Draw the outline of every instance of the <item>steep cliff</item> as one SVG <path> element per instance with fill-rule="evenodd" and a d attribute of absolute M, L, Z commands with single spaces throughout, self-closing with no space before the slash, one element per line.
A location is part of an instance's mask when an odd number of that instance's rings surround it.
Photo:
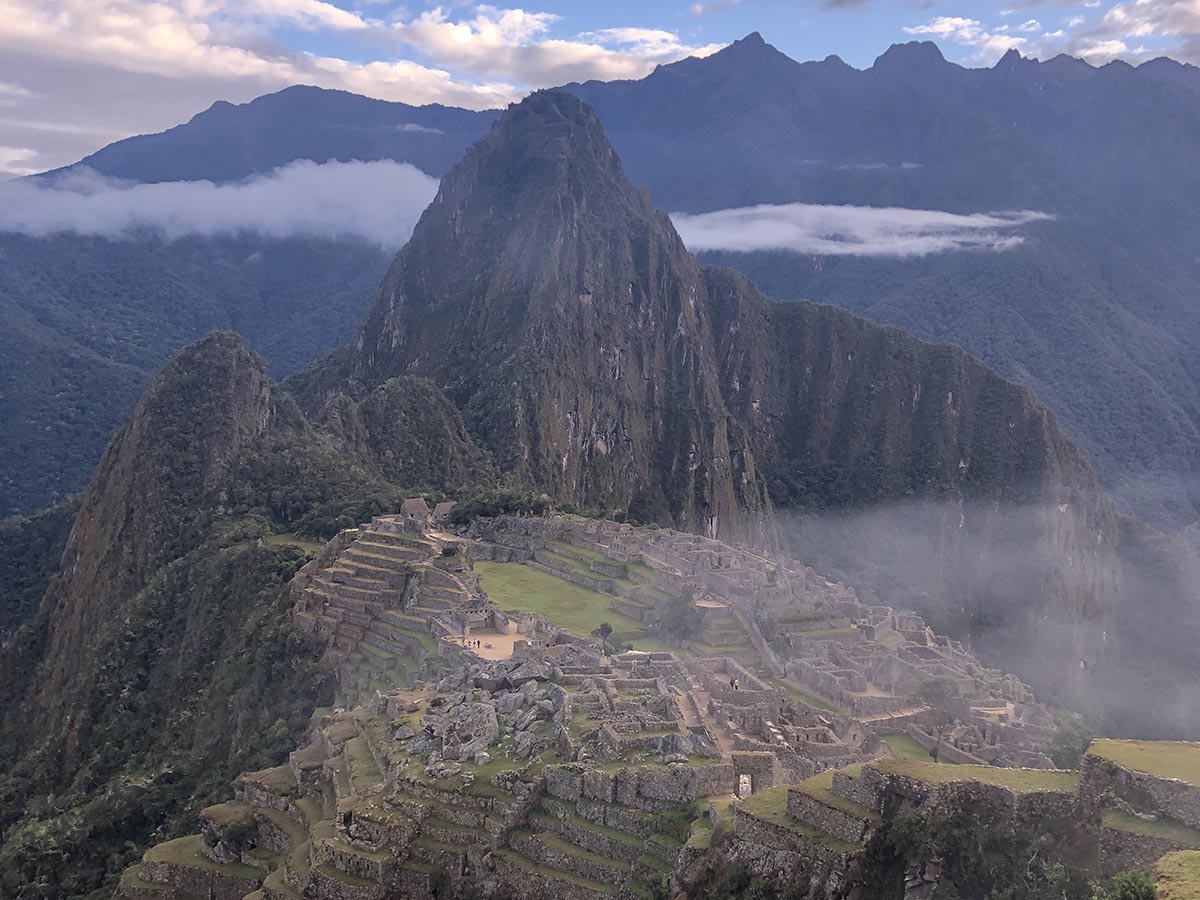
<path fill-rule="evenodd" d="M 163 371 L 108 447 L 84 495 L 63 557 L 62 578 L 54 590 L 49 655 L 53 668 L 43 688 L 57 694 L 78 663 L 83 640 L 112 609 L 142 588 L 156 569 L 195 546 L 218 501 L 223 478 L 237 452 L 266 432 L 275 411 L 264 362 L 231 333 L 215 333 L 180 353 Z"/>
<path fill-rule="evenodd" d="M 1112 629 L 1120 579 L 1117 557 L 1118 518 L 1086 461 L 1028 389 L 1009 383 L 955 346 L 924 343 L 897 329 L 878 326 L 838 309 L 801 302 L 781 304 L 762 296 L 744 277 L 728 270 L 705 269 L 724 394 L 730 411 L 744 426 L 782 523 L 782 532 L 799 556 L 854 573 L 857 584 L 875 588 L 885 602 L 914 604 L 962 639 L 975 638 L 984 657 L 1022 673 L 1050 696 L 1099 712 L 1093 669 L 1106 657 L 1105 631 Z"/>
<path fill-rule="evenodd" d="M 721 397 L 702 274 L 663 212 L 654 209 L 644 192 L 630 185 L 592 110 L 568 95 L 542 92 L 513 107 L 443 180 L 438 194 L 389 271 L 378 299 L 356 336 L 351 362 L 352 383 L 362 393 L 403 372 L 431 378 L 463 412 L 468 426 L 511 477 L 584 507 L 623 511 L 713 534 L 747 538 L 759 535 L 767 503 L 744 435 L 728 415 Z"/>
<path fill-rule="evenodd" d="M 830 307 L 775 303 L 734 272 L 700 267 L 683 247 L 668 218 L 629 183 L 592 110 L 570 95 L 544 91 L 513 107 L 444 179 L 438 195 L 394 263 L 355 341 L 348 364 L 352 391 L 363 393 L 401 372 L 428 376 L 463 410 L 468 429 L 493 452 L 501 472 L 584 507 L 607 509 L 736 540 L 781 534 L 802 556 L 825 551 L 806 524 L 814 513 L 880 510 L 922 501 L 919 523 L 893 521 L 894 531 L 919 530 L 924 542 L 907 555 L 922 569 L 918 602 L 967 637 L 996 637 L 994 658 L 1056 691 L 1059 699 L 1098 709 L 1091 679 L 1102 658 L 1117 596 L 1116 515 L 1084 459 L 1029 391 L 1007 382 L 956 347 L 929 344 Z M 869 547 L 857 554 L 868 585 L 888 594 L 897 587 L 893 562 Z"/>
<path fill-rule="evenodd" d="M 377 458 L 364 465 L 358 443 L 343 444 L 309 424 L 287 392 L 270 382 L 264 362 L 234 335 L 218 332 L 187 348 L 165 368 L 108 449 L 79 505 L 64 553 L 51 528 L 46 554 L 58 543 L 62 563 L 40 601 L 20 597 L 22 623 L 0 649 L 0 755 L 6 762 L 0 784 L 0 895 L 81 896 L 104 885 L 147 837 L 180 828 L 240 770 L 276 764 L 293 747 L 314 705 L 329 700 L 329 677 L 316 662 L 323 646 L 290 627 L 288 582 L 307 557 L 301 543 L 278 533 L 299 531 L 317 539 L 397 505 L 414 488 L 487 478 L 491 463 L 466 437 L 457 413 L 429 385 L 388 384 L 352 412 Z M 29 592 L 48 578 L 30 565 Z"/>

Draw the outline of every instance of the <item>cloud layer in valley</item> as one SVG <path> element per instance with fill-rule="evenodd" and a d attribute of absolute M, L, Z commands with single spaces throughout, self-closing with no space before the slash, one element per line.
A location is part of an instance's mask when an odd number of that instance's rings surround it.
<path fill-rule="evenodd" d="M 795 203 L 728 209 L 700 214 L 672 214 L 673 220 L 686 245 L 694 252 L 713 250 L 740 252 L 779 250 L 818 255 L 910 257 L 956 250 L 1005 250 L 1019 245 L 1024 239 L 1018 230 L 1029 223 L 1050 218 L 1047 214 L 1025 210 L 964 215 L 934 210 L 803 204 Z"/>
<path fill-rule="evenodd" d="M 356 236 L 386 246 L 399 246 L 407 240 L 418 217 L 437 192 L 437 181 L 413 166 L 392 162 L 327 162 L 296 161 L 265 175 L 238 184 L 216 185 L 206 181 L 135 184 L 105 178 L 87 170 L 70 172 L 54 181 L 21 180 L 0 184 L 0 230 L 39 236 L 62 232 L 118 238 L 154 229 L 171 238 L 252 231 L 272 237 L 301 236 Z"/>

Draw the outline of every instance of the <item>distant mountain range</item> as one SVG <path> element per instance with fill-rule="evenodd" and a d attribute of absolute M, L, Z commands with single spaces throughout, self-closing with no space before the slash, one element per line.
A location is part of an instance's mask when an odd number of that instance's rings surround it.
<path fill-rule="evenodd" d="M 0 650 L 0 756 L 11 762 L 0 792 L 0 865 L 8 892 L 77 897 L 102 889 L 150 838 L 173 833 L 223 789 L 231 770 L 265 766 L 285 758 L 312 708 L 330 701 L 316 646 L 289 627 L 289 580 L 305 559 L 295 535 L 326 538 L 419 490 L 485 504 L 498 496 L 538 502 L 543 491 L 567 507 L 726 537 L 782 544 L 831 573 L 847 572 L 864 594 L 921 610 L 1051 699 L 1087 711 L 1108 731 L 1193 737 L 1200 694 L 1194 554 L 1116 511 L 1082 454 L 1028 389 L 1007 381 L 957 347 L 927 343 L 832 306 L 771 300 L 735 271 L 704 266 L 685 248 L 669 217 L 630 182 L 593 109 L 566 92 L 539 92 L 509 109 L 448 173 L 346 345 L 278 384 L 236 334 L 215 333 L 184 349 L 165 367 L 109 444 L 79 501 L 0 532 L 0 545 L 29 557 L 15 575 L 17 628 Z"/>
<path fill-rule="evenodd" d="M 1200 493 L 1200 310 L 1196 286 L 1200 281 L 1200 70 L 1161 58 L 1134 68 L 1120 62 L 1097 68 L 1063 56 L 1040 64 L 1011 52 L 991 69 L 968 69 L 946 62 L 932 43 L 898 44 L 861 72 L 836 58 L 797 64 L 753 34 L 712 56 L 663 66 L 643 80 L 566 86 L 596 109 L 634 184 L 645 185 L 657 206 L 686 213 L 790 202 L 905 207 L 967 213 L 1024 208 L 1054 217 L 1023 228 L 1024 243 L 1003 252 L 971 251 L 898 259 L 778 252 L 707 252 L 704 259 L 741 269 L 774 296 L 832 303 L 931 340 L 955 342 L 1034 390 L 1058 415 L 1124 508 L 1172 531 L 1196 519 Z M 249 282 L 270 315 L 246 335 L 281 375 L 346 338 L 390 253 L 374 248 L 355 247 L 353 264 L 364 277 L 329 276 L 279 264 L 265 280 L 237 258 L 239 242 L 273 255 L 248 237 L 212 243 L 53 238 L 40 241 L 3 237 L 0 246 L 6 269 L 0 312 L 14 346 L 38 348 L 0 371 L 5 383 L 27 390 L 4 391 L 5 412 L 20 425 L 0 439 L 0 512 L 27 511 L 79 486 L 101 447 L 152 371 L 185 341 L 211 326 L 244 328 L 232 310 Z M 235 181 L 297 159 L 396 159 L 440 176 L 495 119 L 496 113 L 410 106 L 298 86 L 237 107 L 221 102 L 171 131 L 116 142 L 79 163 L 109 176 L 141 181 L 196 179 Z M 89 271 L 109 253 L 125 261 L 94 284 L 121 297 L 123 308 L 161 317 L 165 328 L 145 338 L 143 360 L 128 360 L 116 342 L 77 339 L 79 321 L 106 333 L 124 321 L 88 299 Z M 343 241 L 273 244 L 277 259 L 337 252 Z M 184 311 L 148 284 L 213 298 Z M 333 322 L 306 335 L 292 325 L 316 317 Z M 79 374 L 65 391 L 57 374 L 67 366 Z M 224 262 L 210 270 L 195 263 L 211 253 Z"/>

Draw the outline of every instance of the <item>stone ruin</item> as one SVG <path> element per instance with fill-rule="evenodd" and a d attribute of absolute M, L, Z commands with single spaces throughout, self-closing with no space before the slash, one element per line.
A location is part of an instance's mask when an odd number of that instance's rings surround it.
<path fill-rule="evenodd" d="M 296 626 L 324 639 L 339 682 L 339 706 L 315 712 L 307 740 L 283 766 L 239 777 L 234 800 L 202 811 L 202 833 L 154 848 L 123 876 L 118 895 L 129 900 L 260 898 L 267 900 L 373 900 L 464 896 L 539 898 L 644 897 L 664 879 L 682 879 L 716 822 L 735 825 L 735 849 L 752 869 L 777 877 L 802 857 L 827 873 L 832 898 L 879 819 L 878 767 L 888 762 L 887 735 L 902 732 L 920 743 L 932 742 L 927 711 L 907 704 L 905 692 L 934 674 L 953 678 L 962 691 L 958 727 L 946 737 L 944 760 L 1047 766 L 1038 748 L 1049 733 L 1045 715 L 1019 681 L 984 668 L 959 644 L 937 636 L 913 613 L 862 604 L 846 586 L 829 582 L 794 560 L 770 557 L 696 536 L 573 517 L 494 519 L 458 536 L 442 531 L 424 501 L 339 535 L 297 574 L 291 590 Z M 674 651 L 607 653 L 600 639 L 569 633 L 539 616 L 500 608 L 486 595 L 472 568 L 477 559 L 528 565 L 606 595 L 612 609 L 651 627 L 668 603 L 691 602 L 701 619 L 699 636 Z"/>

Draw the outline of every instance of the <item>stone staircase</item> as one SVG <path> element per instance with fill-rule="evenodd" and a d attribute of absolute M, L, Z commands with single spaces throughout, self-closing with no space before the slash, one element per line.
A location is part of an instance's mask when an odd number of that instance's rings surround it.
<path fill-rule="evenodd" d="M 294 619 L 299 627 L 328 640 L 327 660 L 336 668 L 342 700 L 348 704 L 365 702 L 377 691 L 385 692 L 412 684 L 418 673 L 431 677 L 447 663 L 439 655 L 439 637 L 448 630 L 438 621 L 444 612 L 465 607 L 480 595 L 476 583 L 449 568 L 454 558 L 445 556 L 446 545 L 442 540 L 388 529 L 392 520 L 381 518 L 345 536 L 349 544 L 337 554 L 329 565 L 311 572 L 295 604 Z"/>
<path fill-rule="evenodd" d="M 678 853 L 688 837 L 691 818 L 690 814 L 662 815 L 601 801 L 568 801 L 543 795 L 522 823 L 508 835 L 508 846 L 493 852 L 493 865 L 514 884 L 528 885 L 531 880 L 541 882 L 545 896 L 642 898 L 651 896 L 651 887 L 672 870 Z"/>

